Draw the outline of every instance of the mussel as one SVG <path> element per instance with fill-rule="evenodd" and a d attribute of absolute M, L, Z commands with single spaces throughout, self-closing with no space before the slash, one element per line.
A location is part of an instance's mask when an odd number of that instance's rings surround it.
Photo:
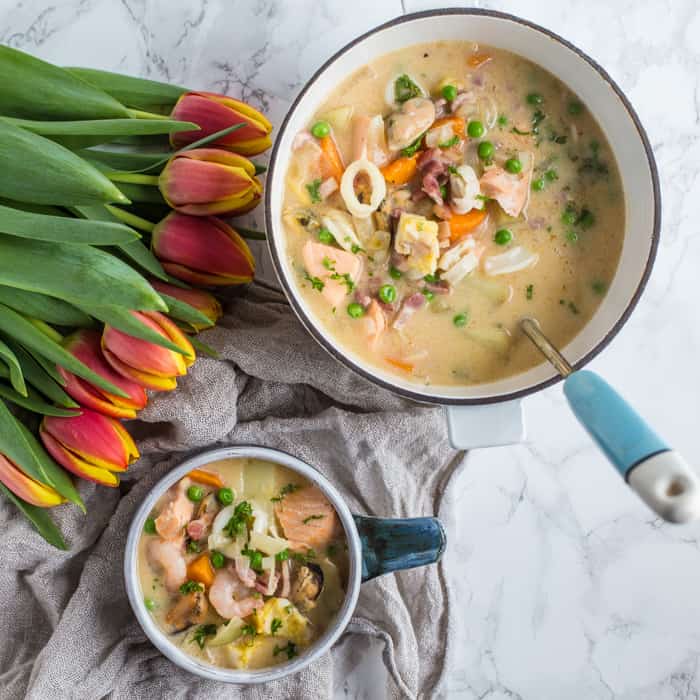
<path fill-rule="evenodd" d="M 308 562 L 300 567 L 292 587 L 291 594 L 291 600 L 300 608 L 306 610 L 312 609 L 316 605 L 324 585 L 324 576 L 323 571 L 320 566 L 314 563 Z"/>
<path fill-rule="evenodd" d="M 204 591 L 195 591 L 181 596 L 179 600 L 172 607 L 167 614 L 165 619 L 170 628 L 170 632 L 175 633 L 180 632 L 194 625 L 204 623 L 208 610 L 208 602 Z"/>

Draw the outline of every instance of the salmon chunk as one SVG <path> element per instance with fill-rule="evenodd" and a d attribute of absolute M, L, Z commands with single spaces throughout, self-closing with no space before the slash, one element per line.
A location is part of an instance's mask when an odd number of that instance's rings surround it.
<path fill-rule="evenodd" d="M 386 318 L 382 309 L 376 300 L 372 300 L 367 310 L 367 314 L 364 320 L 366 333 L 372 350 L 376 349 L 379 340 L 386 327 Z"/>
<path fill-rule="evenodd" d="M 338 537 L 339 522 L 334 508 L 318 487 L 314 486 L 308 486 L 286 495 L 275 506 L 275 511 L 283 530 L 284 537 L 292 542 L 293 547 L 307 546 L 313 548 L 322 548 Z"/>
<path fill-rule="evenodd" d="M 362 262 L 358 255 L 337 248 L 310 240 L 303 246 L 302 255 L 306 271 L 310 277 L 320 280 L 323 284 L 322 294 L 334 308 L 339 306 L 360 277 L 362 270 Z"/>
<path fill-rule="evenodd" d="M 513 217 L 519 216 L 528 201 L 529 189 L 529 177 L 523 174 L 517 175 L 511 174 L 499 167 L 493 167 L 485 171 L 480 180 L 480 187 L 482 195 L 496 200 L 506 214 Z"/>

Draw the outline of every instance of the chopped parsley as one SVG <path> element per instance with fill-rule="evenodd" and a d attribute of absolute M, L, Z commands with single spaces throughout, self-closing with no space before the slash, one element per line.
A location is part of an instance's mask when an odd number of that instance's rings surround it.
<path fill-rule="evenodd" d="M 187 546 L 187 551 L 191 553 L 199 553 L 200 551 L 200 547 L 198 543 L 194 541 L 190 541 Z"/>
<path fill-rule="evenodd" d="M 347 294 L 350 294 L 354 290 L 355 284 L 351 278 L 349 273 L 342 274 L 335 272 L 330 276 L 330 279 L 340 281 L 346 285 L 347 289 Z"/>
<path fill-rule="evenodd" d="M 420 148 L 423 137 L 422 133 L 415 141 L 408 146 L 402 149 L 401 152 L 402 156 L 407 157 L 412 157 Z"/>
<path fill-rule="evenodd" d="M 258 633 L 255 626 L 252 624 L 247 624 L 242 627 L 240 632 L 239 639 L 245 637 L 249 637 L 245 644 L 248 646 L 253 646 L 254 640 Z"/>
<path fill-rule="evenodd" d="M 322 519 L 326 516 L 322 514 L 313 514 L 303 519 L 303 524 L 307 524 L 312 521 Z"/>
<path fill-rule="evenodd" d="M 607 289 L 607 285 L 603 281 L 597 280 L 591 283 L 591 287 L 594 293 L 599 295 L 603 295 Z"/>
<path fill-rule="evenodd" d="M 327 557 L 331 558 L 332 557 L 337 553 L 337 549 L 338 549 L 336 544 L 329 544 L 326 549 L 326 553 Z"/>
<path fill-rule="evenodd" d="M 282 500 L 284 496 L 294 492 L 300 489 L 301 487 L 300 485 L 292 483 L 288 483 L 280 489 L 279 495 L 271 498 L 270 500 L 273 502 L 278 502 Z"/>
<path fill-rule="evenodd" d="M 528 300 L 532 300 L 534 295 L 534 286 L 533 284 L 529 284 L 526 288 L 526 299 Z"/>
<path fill-rule="evenodd" d="M 273 651 L 273 655 L 276 656 L 281 653 L 286 653 L 289 660 L 293 658 L 298 655 L 298 654 L 295 642 L 289 641 L 285 647 L 281 647 L 276 644 Z"/>
<path fill-rule="evenodd" d="M 204 648 L 206 637 L 215 635 L 217 631 L 217 625 L 210 623 L 198 627 L 194 632 L 190 641 L 197 643 L 200 649 Z"/>
<path fill-rule="evenodd" d="M 569 309 L 573 314 L 577 315 L 580 313 L 579 310 L 575 304 L 571 301 L 569 301 L 567 305 Z"/>
<path fill-rule="evenodd" d="M 357 244 L 352 244 L 351 249 L 352 254 L 357 254 L 361 252 L 366 252 L 362 247 Z"/>
<path fill-rule="evenodd" d="M 271 634 L 274 634 L 273 635 L 281 628 L 283 624 L 281 620 L 277 618 L 273 618 L 272 622 L 271 623 Z"/>
<path fill-rule="evenodd" d="M 230 538 L 234 538 L 245 530 L 249 518 L 252 518 L 252 505 L 247 501 L 242 501 L 235 507 L 233 516 L 229 519 L 228 523 L 224 526 L 223 530 Z"/>
<path fill-rule="evenodd" d="M 302 564 L 307 563 L 309 559 L 314 559 L 317 555 L 314 549 L 308 549 L 305 554 L 298 552 L 293 552 L 291 555 L 294 560 Z"/>
<path fill-rule="evenodd" d="M 396 78 L 394 85 L 394 95 L 396 102 L 402 103 L 410 99 L 421 96 L 423 94 L 421 88 L 406 74 L 402 74 Z"/>
<path fill-rule="evenodd" d="M 247 546 L 241 550 L 241 554 L 250 558 L 250 566 L 254 571 L 258 572 L 262 571 L 262 567 L 263 553 L 258 550 L 250 550 Z"/>
<path fill-rule="evenodd" d="M 334 270 L 335 263 L 336 261 L 329 258 L 330 257 L 324 256 L 322 263 L 323 267 L 328 270 Z"/>
<path fill-rule="evenodd" d="M 542 121 L 546 118 L 546 114 L 542 110 L 538 109 L 533 113 L 532 120 L 532 126 L 531 133 L 536 135 L 539 134 L 539 126 Z"/>
<path fill-rule="evenodd" d="M 322 182 L 320 178 L 312 181 L 305 186 L 309 194 L 312 203 L 318 203 L 322 201 L 322 199 L 319 190 Z"/>
<path fill-rule="evenodd" d="M 503 126 L 507 125 L 508 120 L 506 116 L 502 114 L 498 117 L 497 122 L 499 126 Z"/>
<path fill-rule="evenodd" d="M 449 139 L 445 141 L 438 144 L 438 147 L 442 149 L 446 149 L 450 148 L 455 145 L 460 141 L 459 136 L 455 134 Z"/>
<path fill-rule="evenodd" d="M 282 550 L 275 554 L 275 558 L 277 562 L 282 562 L 288 560 L 290 555 L 289 550 L 286 548 Z"/>
<path fill-rule="evenodd" d="M 600 160 L 599 154 L 600 144 L 596 141 L 591 141 L 589 145 L 591 155 L 583 158 L 578 170 L 579 174 L 585 174 L 607 176 L 609 172 L 607 164 Z"/>
<path fill-rule="evenodd" d="M 325 285 L 324 282 L 317 277 L 311 277 L 306 271 L 304 275 L 305 280 L 309 281 L 312 285 L 312 289 L 314 289 L 320 292 L 323 291 Z"/>
<path fill-rule="evenodd" d="M 184 595 L 195 592 L 200 592 L 204 590 L 204 588 L 202 584 L 196 581 L 188 580 L 179 587 L 180 593 Z"/>
<path fill-rule="evenodd" d="M 448 172 L 452 174 L 459 174 L 458 168 L 453 165 L 449 165 L 448 168 Z"/>

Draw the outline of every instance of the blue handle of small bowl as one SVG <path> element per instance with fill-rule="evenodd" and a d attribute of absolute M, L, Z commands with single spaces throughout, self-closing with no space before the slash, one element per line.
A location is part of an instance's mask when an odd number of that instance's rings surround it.
<path fill-rule="evenodd" d="M 393 519 L 353 515 L 362 546 L 362 581 L 364 582 L 381 575 L 395 571 L 436 563 L 441 557 L 446 545 L 446 538 L 443 527 L 438 519 L 433 517 L 426 517 L 406 519 Z"/>
<path fill-rule="evenodd" d="M 569 375 L 564 384 L 564 392 L 575 415 L 604 453 L 631 487 L 658 515 L 672 522 L 684 522 L 700 518 L 700 479 L 679 454 L 672 450 L 664 440 L 658 436 L 632 407 L 603 379 L 591 371 L 581 370 Z"/>

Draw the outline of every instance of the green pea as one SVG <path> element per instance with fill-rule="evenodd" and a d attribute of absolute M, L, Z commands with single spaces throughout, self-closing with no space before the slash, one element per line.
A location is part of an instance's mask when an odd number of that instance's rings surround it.
<path fill-rule="evenodd" d="M 457 327 L 464 327 L 468 322 L 468 313 L 458 313 L 453 318 L 453 324 Z"/>
<path fill-rule="evenodd" d="M 577 232 L 573 230 L 570 230 L 566 232 L 565 236 L 567 240 L 571 242 L 575 242 L 578 241 L 578 236 Z"/>
<path fill-rule="evenodd" d="M 144 598 L 144 604 L 147 609 L 147 610 L 152 611 L 155 609 L 156 605 L 155 601 L 153 599 L 149 598 Z"/>
<path fill-rule="evenodd" d="M 457 95 L 457 88 L 452 85 L 444 85 L 441 91 L 442 97 L 449 101 L 453 101 Z"/>
<path fill-rule="evenodd" d="M 506 161 L 505 165 L 505 169 L 509 172 L 513 174 L 517 174 L 521 172 L 522 168 L 521 161 L 517 158 L 511 158 Z"/>
<path fill-rule="evenodd" d="M 531 186 L 533 190 L 534 191 L 540 191 L 544 190 L 545 186 L 545 179 L 543 178 L 534 179 Z"/>
<path fill-rule="evenodd" d="M 252 569 L 258 571 L 262 569 L 262 562 L 263 556 L 260 551 L 256 550 L 249 555 L 250 559 L 250 565 Z"/>
<path fill-rule="evenodd" d="M 217 500 L 223 505 L 230 505 L 233 501 L 234 496 L 232 489 L 227 487 L 223 487 L 218 490 L 217 495 Z"/>
<path fill-rule="evenodd" d="M 430 290 L 426 288 L 420 291 L 422 291 L 422 293 L 428 302 L 432 301 L 434 298 L 435 294 Z"/>
<path fill-rule="evenodd" d="M 187 490 L 187 496 L 191 501 L 196 502 L 201 501 L 204 495 L 204 490 L 199 486 L 195 485 L 191 485 Z"/>
<path fill-rule="evenodd" d="M 545 172 L 544 176 L 546 180 L 551 182 L 556 180 L 558 179 L 558 175 L 555 169 L 549 169 Z"/>
<path fill-rule="evenodd" d="M 365 315 L 365 309 L 360 303 L 354 302 L 348 305 L 347 309 L 347 313 L 353 318 L 359 318 Z"/>
<path fill-rule="evenodd" d="M 225 564 L 225 558 L 223 554 L 215 550 L 210 553 L 210 558 L 212 566 L 217 569 L 223 568 Z"/>
<path fill-rule="evenodd" d="M 494 235 L 494 242 L 499 245 L 506 245 L 512 241 L 513 237 L 512 232 L 508 229 L 499 229 Z"/>
<path fill-rule="evenodd" d="M 313 136 L 319 139 L 326 137 L 330 134 L 330 126 L 328 122 L 323 120 L 321 120 L 312 125 L 311 132 Z"/>
<path fill-rule="evenodd" d="M 200 551 L 200 547 L 198 543 L 194 541 L 190 541 L 187 546 L 187 551 L 191 553 L 197 553 Z"/>
<path fill-rule="evenodd" d="M 483 160 L 488 160 L 492 158 L 494 154 L 495 149 L 493 144 L 489 141 L 484 141 L 479 144 L 478 149 L 478 156 Z"/>
<path fill-rule="evenodd" d="M 473 138 L 479 138 L 483 136 L 485 130 L 483 125 L 481 121 L 476 120 L 468 122 L 467 131 L 468 135 Z"/>
<path fill-rule="evenodd" d="M 527 103 L 531 105 L 541 105 L 543 102 L 543 96 L 538 93 L 529 93 L 526 98 Z"/>
<path fill-rule="evenodd" d="M 321 242 L 329 245 L 334 243 L 335 239 L 333 235 L 329 230 L 325 228 L 321 228 L 318 233 L 318 237 Z"/>
<path fill-rule="evenodd" d="M 156 534 L 157 530 L 156 529 L 155 519 L 151 517 L 146 519 L 144 526 L 144 531 L 148 534 Z"/>
<path fill-rule="evenodd" d="M 561 217 L 561 222 L 567 225 L 572 225 L 576 223 L 577 217 L 576 211 L 570 208 L 567 208 L 563 213 Z"/>
<path fill-rule="evenodd" d="M 381 301 L 389 304 L 393 303 L 396 299 L 397 294 L 396 289 L 393 285 L 386 284 L 381 286 L 378 291 L 378 295 Z"/>
<path fill-rule="evenodd" d="M 574 115 L 580 115 L 583 110 L 583 106 L 581 102 L 574 100 L 568 104 L 568 110 L 569 114 Z"/>
<path fill-rule="evenodd" d="M 393 266 L 389 268 L 389 276 L 396 280 L 400 279 L 402 276 L 402 272 Z"/>

